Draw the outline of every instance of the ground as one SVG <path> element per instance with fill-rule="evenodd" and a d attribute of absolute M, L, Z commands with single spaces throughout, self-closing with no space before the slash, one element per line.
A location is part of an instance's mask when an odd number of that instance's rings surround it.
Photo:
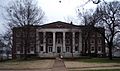
<path fill-rule="evenodd" d="M 11 70 L 9 69 L 13 70 L 15 69 L 22 70 L 30 70 L 35 69 L 33 70 L 41 69 L 39 70 L 47 69 L 51 69 L 53 65 L 54 61 L 53 59 L 43 59 L 45 60 L 41 59 L 43 60 L 32 60 L 24 61 L 20 61 L 16 60 L 18 61 L 15 60 L 3 62 L 0 63 L 0 70 Z"/>
<path fill-rule="evenodd" d="M 120 71 L 120 58 L 112 60 L 108 60 L 107 58 L 101 58 L 85 59 L 62 59 L 62 60 L 58 58 L 56 59 L 42 59 L 23 61 L 13 60 L 2 62 L 0 62 L 0 71 L 18 71 L 16 70 L 23 71 Z"/>
<path fill-rule="evenodd" d="M 102 69 L 119 69 L 119 70 L 116 71 L 120 71 L 120 64 L 120 59 L 108 60 L 110 59 L 104 58 L 95 58 L 93 59 L 78 59 L 74 60 L 76 59 L 70 60 L 66 60 L 64 61 L 66 66 L 68 70 L 72 71 L 76 71 L 87 70 L 87 71 L 96 70 L 96 71 Z"/>

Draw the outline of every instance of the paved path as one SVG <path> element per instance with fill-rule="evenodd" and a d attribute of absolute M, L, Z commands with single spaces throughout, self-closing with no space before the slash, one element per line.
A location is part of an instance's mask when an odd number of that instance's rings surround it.
<path fill-rule="evenodd" d="M 66 67 L 63 60 L 59 58 L 56 58 L 55 63 L 53 65 L 52 71 L 67 71 Z"/>

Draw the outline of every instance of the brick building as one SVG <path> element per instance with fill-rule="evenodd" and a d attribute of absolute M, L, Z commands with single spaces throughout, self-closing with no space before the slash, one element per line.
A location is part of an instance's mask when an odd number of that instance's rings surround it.
<path fill-rule="evenodd" d="M 58 21 L 56 22 L 55 22 L 43 25 L 37 26 L 31 26 L 17 27 L 13 28 L 13 49 L 12 47 L 13 53 L 13 58 L 19 57 L 25 55 L 31 56 L 33 55 L 39 57 L 55 57 L 59 55 L 62 55 L 64 57 L 79 57 L 85 55 L 97 56 L 101 56 L 105 55 L 105 41 L 103 37 L 97 32 L 95 30 L 88 26 L 82 26 L 74 25 L 71 23 L 67 23 Z M 102 28 L 96 28 L 98 29 L 102 32 L 104 33 L 104 29 Z"/>

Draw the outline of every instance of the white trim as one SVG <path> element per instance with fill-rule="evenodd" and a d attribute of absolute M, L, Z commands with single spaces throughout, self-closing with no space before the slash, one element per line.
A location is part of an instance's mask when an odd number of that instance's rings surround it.
<path fill-rule="evenodd" d="M 34 54 L 34 51 L 30 51 L 30 54 Z"/>
<path fill-rule="evenodd" d="M 81 32 L 81 30 L 79 29 L 66 29 L 62 28 L 58 29 L 49 28 L 45 29 L 39 29 L 38 27 L 37 31 L 40 32 Z"/>
<path fill-rule="evenodd" d="M 20 54 L 20 51 L 17 51 L 17 54 Z"/>
<path fill-rule="evenodd" d="M 57 44 L 58 44 L 62 44 L 62 40 L 63 39 L 59 38 L 57 40 Z M 61 42 L 59 43 L 58 42 L 59 40 Z"/>

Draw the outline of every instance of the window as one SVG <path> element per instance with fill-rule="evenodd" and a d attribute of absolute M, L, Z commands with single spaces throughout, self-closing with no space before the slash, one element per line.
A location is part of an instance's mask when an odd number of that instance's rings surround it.
<path fill-rule="evenodd" d="M 61 39 L 59 37 L 57 40 L 58 45 L 59 44 L 61 43 Z"/>
<path fill-rule="evenodd" d="M 20 51 L 21 50 L 19 46 L 17 46 L 17 51 Z"/>
<path fill-rule="evenodd" d="M 49 46 L 48 51 L 51 52 L 52 52 L 52 46 Z"/>
<path fill-rule="evenodd" d="M 100 38 L 98 41 L 98 44 L 101 44 L 102 43 Z"/>
<path fill-rule="evenodd" d="M 66 48 L 66 52 L 70 52 L 70 47 L 68 45 Z"/>
<path fill-rule="evenodd" d="M 43 46 L 40 46 L 40 51 L 43 51 Z"/>
<path fill-rule="evenodd" d="M 70 39 L 66 39 L 66 44 L 70 44 Z"/>
<path fill-rule="evenodd" d="M 99 45 L 98 50 L 99 51 L 101 51 L 101 47 Z"/>
<path fill-rule="evenodd" d="M 94 44 L 95 42 L 94 38 L 93 40 L 92 38 L 90 41 L 91 44 Z"/>
<path fill-rule="evenodd" d="M 40 44 L 43 44 L 43 39 L 41 39 L 40 42 Z"/>
<path fill-rule="evenodd" d="M 94 51 L 94 47 L 91 47 L 91 51 Z"/>
<path fill-rule="evenodd" d="M 0 50 L 0 54 L 3 54 L 5 52 L 2 50 Z"/>
<path fill-rule="evenodd" d="M 20 54 L 20 49 L 21 51 L 20 47 L 17 47 L 16 50 L 17 54 Z"/>
<path fill-rule="evenodd" d="M 92 37 L 95 37 L 95 34 L 93 32 Z"/>
<path fill-rule="evenodd" d="M 96 35 L 99 37 L 101 37 L 101 34 L 99 33 Z"/>
<path fill-rule="evenodd" d="M 16 37 L 20 37 L 21 35 L 21 31 L 17 32 L 16 33 Z"/>
<path fill-rule="evenodd" d="M 31 47 L 31 51 L 34 51 L 34 47 Z"/>
<path fill-rule="evenodd" d="M 49 45 L 50 44 L 52 44 L 52 39 L 50 37 L 48 40 Z"/>
<path fill-rule="evenodd" d="M 27 52 L 30 53 L 31 49 L 29 48 L 27 48 Z"/>
<path fill-rule="evenodd" d="M 78 51 L 78 46 L 75 46 L 75 51 Z"/>
<path fill-rule="evenodd" d="M 35 36 L 34 32 L 30 32 L 30 36 L 33 37 Z"/>
<path fill-rule="evenodd" d="M 79 43 L 79 38 L 75 38 L 75 43 Z"/>

